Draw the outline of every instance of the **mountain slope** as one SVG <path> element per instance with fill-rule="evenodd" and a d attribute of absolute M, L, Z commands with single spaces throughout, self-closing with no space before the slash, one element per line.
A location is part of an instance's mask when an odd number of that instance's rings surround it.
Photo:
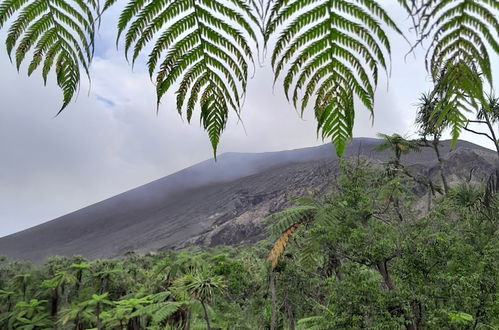
<path fill-rule="evenodd" d="M 82 255 L 89 258 L 101 258 L 118 256 L 130 250 L 145 252 L 194 244 L 206 245 L 235 244 L 254 241 L 265 237 L 265 225 L 260 218 L 290 205 L 290 197 L 304 194 L 313 189 L 322 192 L 329 189 L 337 171 L 337 160 L 331 144 L 317 147 L 278 152 L 253 154 L 230 153 L 221 155 L 216 163 L 210 160 L 198 164 L 158 180 L 27 230 L 0 238 L 0 255 L 39 262 L 51 255 Z M 444 143 L 442 150 L 447 160 L 447 170 L 451 182 L 468 176 L 473 167 L 475 178 L 482 178 L 493 171 L 495 156 L 491 151 L 464 141 L 459 141 L 455 150 L 448 152 L 448 142 Z M 424 148 L 422 152 L 408 155 L 402 160 L 416 171 L 437 177 L 438 171 L 436 159 L 432 150 Z M 372 151 L 379 139 L 355 139 L 348 147 L 344 157 L 367 157 L 378 163 L 390 157 L 387 153 L 377 153 Z"/>

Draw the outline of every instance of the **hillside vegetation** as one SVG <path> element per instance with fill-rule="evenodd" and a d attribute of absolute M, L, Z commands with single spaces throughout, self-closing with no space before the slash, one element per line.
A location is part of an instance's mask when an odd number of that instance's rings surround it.
<path fill-rule="evenodd" d="M 384 168 L 372 168 L 367 161 L 360 160 L 344 163 L 332 194 L 325 196 L 311 196 L 296 199 L 297 206 L 274 215 L 263 221 L 271 221 L 274 243 L 263 241 L 252 246 L 224 247 L 203 251 L 183 250 L 144 255 L 129 253 L 119 259 L 88 261 L 80 257 L 67 258 L 53 257 L 40 267 L 24 262 L 3 260 L 0 266 L 0 328 L 7 329 L 331 329 L 494 329 L 499 327 L 499 305 L 497 298 L 499 247 L 497 236 L 499 205 L 496 177 L 492 175 L 487 184 L 479 186 L 464 182 L 424 203 L 429 210 L 425 216 L 419 218 L 412 209 L 415 199 L 412 188 L 420 178 L 412 177 L 396 160 L 386 163 Z"/>

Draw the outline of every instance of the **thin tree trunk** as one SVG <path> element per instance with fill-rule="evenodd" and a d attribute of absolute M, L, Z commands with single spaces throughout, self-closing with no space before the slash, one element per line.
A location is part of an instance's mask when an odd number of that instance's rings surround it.
<path fill-rule="evenodd" d="M 377 267 L 379 272 L 383 279 L 385 284 L 390 291 L 396 290 L 395 289 L 395 287 L 392 281 L 389 273 L 387 267 L 387 261 L 385 260 L 382 261 L 377 263 Z"/>
<path fill-rule="evenodd" d="M 10 313 L 12 309 L 13 301 L 11 296 L 9 296 L 8 299 L 7 309 L 7 313 Z"/>
<path fill-rule="evenodd" d="M 343 274 L 340 268 L 341 266 L 341 261 L 335 254 L 334 257 L 334 269 L 335 275 L 338 281 L 342 281 L 344 278 Z"/>
<path fill-rule="evenodd" d="M 432 201 L 433 188 L 431 183 L 429 180 L 428 187 L 428 196 L 427 207 L 427 211 L 429 212 L 431 211 Z"/>
<path fill-rule="evenodd" d="M 108 281 L 108 279 L 109 275 L 107 274 L 101 278 L 101 283 L 99 293 L 102 294 L 107 291 Z"/>
<path fill-rule="evenodd" d="M 51 293 L 51 316 L 55 318 L 57 314 L 58 308 L 58 303 L 59 299 L 58 292 L 58 288 L 56 287 L 57 288 L 52 288 Z"/>
<path fill-rule="evenodd" d="M 23 279 L 22 288 L 23 299 L 24 301 L 28 300 L 26 299 L 27 289 L 27 285 L 24 281 Z"/>
<path fill-rule="evenodd" d="M 494 145 L 495 145 L 498 157 L 499 159 L 499 141 L 496 136 L 489 116 L 488 115 L 485 111 L 483 111 L 485 119 L 486 119 L 486 123 L 491 133 L 492 138 L 494 141 Z"/>
<path fill-rule="evenodd" d="M 287 300 L 286 303 L 286 310 L 288 322 L 289 328 L 291 330 L 295 330 L 295 321 L 293 311 L 291 307 L 291 306 Z"/>
<path fill-rule="evenodd" d="M 96 308 L 96 315 L 97 313 L 96 317 L 97 329 L 99 330 L 103 329 L 102 328 L 100 317 L 100 303 L 97 303 Z"/>
<path fill-rule="evenodd" d="M 208 315 L 207 310 L 205 305 L 204 300 L 200 300 L 201 303 L 203 308 L 204 313 L 204 317 L 207 325 L 207 330 L 211 330 L 211 328 Z"/>
<path fill-rule="evenodd" d="M 275 330 L 276 328 L 276 295 L 275 280 L 275 276 L 273 271 L 270 271 L 270 281 L 269 286 L 270 284 L 271 299 L 272 309 L 270 330 Z"/>
<path fill-rule="evenodd" d="M 76 277 L 75 292 L 78 293 L 81 284 L 82 278 L 83 273 L 82 270 L 79 270 L 77 273 Z"/>
<path fill-rule="evenodd" d="M 387 259 L 377 263 L 376 265 L 381 276 L 382 276 L 384 283 L 388 289 L 389 291 L 393 291 L 396 289 L 390 276 L 387 266 Z M 396 309 L 406 316 L 406 320 L 405 327 L 408 330 L 415 330 L 416 328 L 413 323 L 413 322 L 407 315 L 403 310 L 402 306 L 396 305 Z"/>
<path fill-rule="evenodd" d="M 190 330 L 190 324 L 191 314 L 190 310 L 187 310 L 186 315 L 186 320 L 184 330 Z"/>
<path fill-rule="evenodd" d="M 395 197 L 393 198 L 394 202 L 394 207 L 398 217 L 401 222 L 405 221 L 400 210 L 399 200 L 398 197 Z"/>
<path fill-rule="evenodd" d="M 438 146 L 439 142 L 439 140 L 435 138 L 434 139 L 432 143 L 433 148 L 435 151 L 439 164 L 439 169 L 444 189 L 445 194 L 448 194 L 449 190 L 449 186 L 444 173 L 444 162 L 442 158 L 441 157 L 440 151 Z"/>
<path fill-rule="evenodd" d="M 413 310 L 414 319 L 413 328 L 416 329 L 422 329 L 423 309 L 423 307 L 420 301 L 416 300 L 414 300 L 411 304 L 412 312 Z"/>

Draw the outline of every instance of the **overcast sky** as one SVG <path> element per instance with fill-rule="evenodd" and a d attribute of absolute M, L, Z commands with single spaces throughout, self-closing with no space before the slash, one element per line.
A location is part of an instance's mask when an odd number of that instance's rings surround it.
<path fill-rule="evenodd" d="M 39 75 L 27 79 L 25 68 L 19 74 L 9 61 L 4 48 L 0 49 L 0 153 L 0 237 L 44 222 L 159 178 L 212 157 L 212 151 L 206 133 L 201 129 L 197 117 L 190 126 L 177 114 L 171 97 L 163 100 L 159 115 L 156 115 L 154 88 L 142 65 L 137 64 L 133 72 L 121 53 L 114 47 L 116 18 L 117 12 L 106 15 L 97 40 L 97 51 L 91 68 L 92 86 L 88 94 L 88 83 L 83 83 L 79 97 L 59 117 L 53 118 L 61 104 L 61 94 L 53 80 L 45 88 Z M 316 124 L 310 110 L 302 120 L 285 98 L 279 85 L 272 91 L 272 72 L 267 61 L 262 68 L 257 68 L 255 77 L 249 81 L 248 92 L 242 114 L 245 129 L 232 117 L 221 141 L 219 152 L 257 152 L 300 148 L 323 144 L 316 137 Z M 374 137 L 378 132 L 395 133 L 415 137 L 413 124 L 415 113 L 414 105 L 420 93 L 429 89 L 429 80 L 424 68 L 422 50 L 404 59 L 409 47 L 401 36 L 392 35 L 393 59 L 389 85 L 383 77 L 377 91 L 374 126 L 366 110 L 357 109 L 354 137 Z M 406 15 L 393 1 L 386 0 L 395 19 L 406 32 L 409 25 Z M 486 142 L 464 134 L 465 139 L 491 147 Z M 495 77 L 499 73 L 497 63 L 494 69 Z M 2 43 L 6 32 L 0 32 Z"/>

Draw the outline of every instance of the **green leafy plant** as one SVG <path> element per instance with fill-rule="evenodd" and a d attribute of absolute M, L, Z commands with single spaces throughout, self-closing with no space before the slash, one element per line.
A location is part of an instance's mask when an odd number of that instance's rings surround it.
<path fill-rule="evenodd" d="M 317 121 L 317 132 L 324 139 L 331 138 L 340 156 L 351 136 L 357 104 L 363 104 L 373 115 L 374 97 L 380 69 L 387 71 L 390 50 L 389 29 L 401 33 L 390 16 L 376 0 L 226 0 L 129 0 L 122 11 L 118 23 L 118 42 L 123 39 L 126 57 L 134 63 L 149 47 L 147 68 L 156 85 L 158 105 L 166 93 L 175 90 L 177 110 L 190 121 L 196 109 L 200 108 L 200 122 L 207 132 L 215 154 L 231 110 L 239 118 L 249 76 L 248 71 L 261 50 L 269 51 L 276 79 L 283 77 L 283 84 L 287 97 L 303 112 L 311 102 Z M 487 84 L 492 85 L 491 61 L 499 51 L 497 14 L 499 7 L 498 1 L 480 0 L 398 0 L 413 18 L 418 40 L 414 48 L 428 39 L 427 68 L 435 83 L 433 94 L 440 96 L 434 110 L 441 124 L 445 117 L 455 141 L 466 124 L 466 112 L 481 106 L 488 107 L 483 94 Z M 93 53 L 95 34 L 103 13 L 118 1 L 78 0 L 4 0 L 0 5 L 0 28 L 8 28 L 6 48 L 18 69 L 28 55 L 34 54 L 28 66 L 28 76 L 40 67 L 45 83 L 52 70 L 63 93 L 62 109 L 66 108 L 78 89 L 83 71 L 87 74 Z"/>
<path fill-rule="evenodd" d="M 50 70 L 55 70 L 57 85 L 63 90 L 63 103 L 59 113 L 67 106 L 77 91 L 81 78 L 81 67 L 88 76 L 94 49 L 94 41 L 99 11 L 99 1 L 86 1 L 80 0 L 69 3 L 61 0 L 7 0 L 0 3 L 0 29 L 10 18 L 14 18 L 8 30 L 6 42 L 6 48 L 10 58 L 14 60 L 18 70 L 28 54 L 33 50 L 33 55 L 28 67 L 28 75 L 32 74 L 36 69 L 41 68 L 43 79 L 46 84 Z"/>
<path fill-rule="evenodd" d="M 466 113 L 478 109 L 487 102 L 484 96 L 484 81 L 491 85 L 493 81 L 491 67 L 491 58 L 489 50 L 496 54 L 499 52 L 498 34 L 499 28 L 499 22 L 497 12 L 499 5 L 497 1 L 480 0 L 476 1 L 460 0 L 399 0 L 409 12 L 414 19 L 414 25 L 419 37 L 417 44 L 422 43 L 429 38 L 429 45 L 426 56 L 426 66 L 434 81 L 435 85 L 434 94 L 439 96 L 434 115 L 438 116 L 439 122 L 447 121 L 450 125 L 454 143 L 457 139 L 460 132 L 466 125 Z"/>

